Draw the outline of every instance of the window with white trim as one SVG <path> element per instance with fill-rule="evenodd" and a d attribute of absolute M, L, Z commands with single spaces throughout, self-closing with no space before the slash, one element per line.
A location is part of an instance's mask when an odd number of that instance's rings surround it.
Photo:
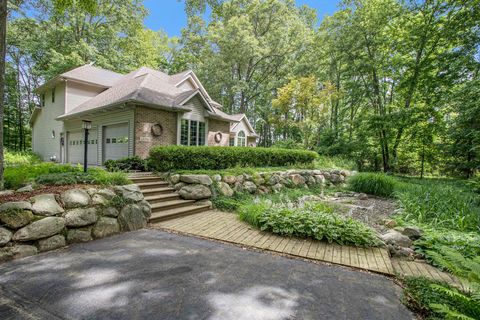
<path fill-rule="evenodd" d="M 206 137 L 206 127 L 204 122 L 193 120 L 183 119 L 181 120 L 180 139 L 180 144 L 187 146 L 194 146 L 205 145 Z"/>
<path fill-rule="evenodd" d="M 237 146 L 244 147 L 246 146 L 246 139 L 245 132 L 243 131 L 239 131 L 237 135 Z"/>

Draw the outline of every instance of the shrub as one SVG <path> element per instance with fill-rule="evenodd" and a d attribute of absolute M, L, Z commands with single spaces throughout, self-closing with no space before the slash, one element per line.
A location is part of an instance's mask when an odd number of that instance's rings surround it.
<path fill-rule="evenodd" d="M 119 185 L 128 184 L 129 182 L 125 174 L 120 172 L 110 173 L 105 171 L 101 169 L 91 168 L 87 173 L 76 171 L 78 172 L 55 173 L 41 175 L 36 178 L 36 182 L 40 184 L 47 185 L 57 185 L 80 184 L 89 184 L 112 185 Z"/>
<path fill-rule="evenodd" d="M 5 167 L 8 167 L 24 165 L 29 165 L 39 163 L 41 162 L 41 159 L 39 155 L 35 153 L 27 151 L 20 151 L 14 152 L 6 150 L 4 152 L 4 161 Z"/>
<path fill-rule="evenodd" d="M 195 170 L 199 169 L 212 170 L 231 168 L 238 166 L 257 167 L 271 167 L 311 163 L 319 156 L 315 152 L 302 150 L 294 150 L 271 148 L 229 147 L 219 147 L 201 146 L 197 147 L 175 146 L 155 147 L 150 150 L 149 165 L 157 171 L 182 170 Z"/>
<path fill-rule="evenodd" d="M 4 178 L 5 180 L 5 187 L 15 189 L 20 187 L 24 185 L 38 177 L 38 176 L 52 173 L 56 173 L 71 172 L 79 171 L 79 167 L 74 167 L 70 165 L 60 165 L 52 163 L 41 163 L 33 165 L 25 165 L 13 167 L 9 167 L 5 168 Z"/>
<path fill-rule="evenodd" d="M 322 203 L 308 204 L 301 208 L 291 208 L 281 205 L 270 206 L 265 202 L 245 206 L 240 209 L 240 219 L 260 228 L 260 229 L 282 235 L 312 238 L 318 240 L 326 240 L 329 242 L 336 242 L 340 244 L 350 244 L 358 246 L 378 246 L 380 243 L 374 231 L 362 223 L 351 218 L 347 218 L 334 213 L 334 207 Z"/>
<path fill-rule="evenodd" d="M 128 157 L 116 160 L 108 160 L 104 162 L 104 165 L 108 171 L 132 171 L 130 170 L 146 171 L 148 170 L 147 161 L 142 159 L 138 156 L 134 156 L 132 157 Z"/>
<path fill-rule="evenodd" d="M 359 192 L 365 193 L 382 197 L 392 197 L 394 193 L 397 182 L 393 177 L 384 174 L 378 173 L 359 173 L 349 178 L 348 183 L 349 189 L 354 191 Z"/>
<path fill-rule="evenodd" d="M 414 242 L 417 251 L 426 255 L 427 259 L 431 260 L 429 253 L 434 252 L 441 252 L 441 247 L 449 247 L 455 250 L 467 258 L 472 258 L 480 255 L 480 234 L 473 232 L 463 232 L 452 230 L 432 228 L 424 228 L 424 233 L 422 238 Z"/>

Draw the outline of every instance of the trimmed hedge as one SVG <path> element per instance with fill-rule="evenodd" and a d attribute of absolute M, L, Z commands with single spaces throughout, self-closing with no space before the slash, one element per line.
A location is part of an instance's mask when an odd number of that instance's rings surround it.
<path fill-rule="evenodd" d="M 153 147 L 150 151 L 149 166 L 158 171 L 181 170 L 196 170 L 200 169 L 209 170 L 225 169 L 238 166 L 255 167 L 277 167 L 298 164 L 306 164 L 311 163 L 319 156 L 316 152 L 301 150 L 294 150 L 274 148 L 244 147 L 220 147 L 200 146 L 196 147 L 178 146 Z"/>

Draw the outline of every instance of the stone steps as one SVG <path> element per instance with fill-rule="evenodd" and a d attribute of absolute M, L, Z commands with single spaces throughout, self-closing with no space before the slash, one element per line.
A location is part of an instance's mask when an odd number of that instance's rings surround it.
<path fill-rule="evenodd" d="M 129 175 L 129 179 L 138 186 L 144 195 L 145 199 L 151 206 L 152 215 L 149 222 L 154 222 L 163 221 L 179 217 L 198 213 L 210 210 L 210 206 L 208 204 L 200 205 L 196 205 L 194 200 L 185 200 L 181 198 L 174 188 L 169 187 L 168 183 L 164 181 L 159 177 L 152 173 L 134 173 Z"/>

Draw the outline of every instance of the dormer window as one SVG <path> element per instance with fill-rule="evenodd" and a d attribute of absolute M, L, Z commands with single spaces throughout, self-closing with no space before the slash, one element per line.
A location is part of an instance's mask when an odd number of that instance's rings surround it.
<path fill-rule="evenodd" d="M 44 107 L 45 105 L 45 93 L 41 94 L 41 107 Z"/>
<path fill-rule="evenodd" d="M 55 87 L 54 87 L 51 92 L 51 102 L 54 103 L 55 101 Z"/>

